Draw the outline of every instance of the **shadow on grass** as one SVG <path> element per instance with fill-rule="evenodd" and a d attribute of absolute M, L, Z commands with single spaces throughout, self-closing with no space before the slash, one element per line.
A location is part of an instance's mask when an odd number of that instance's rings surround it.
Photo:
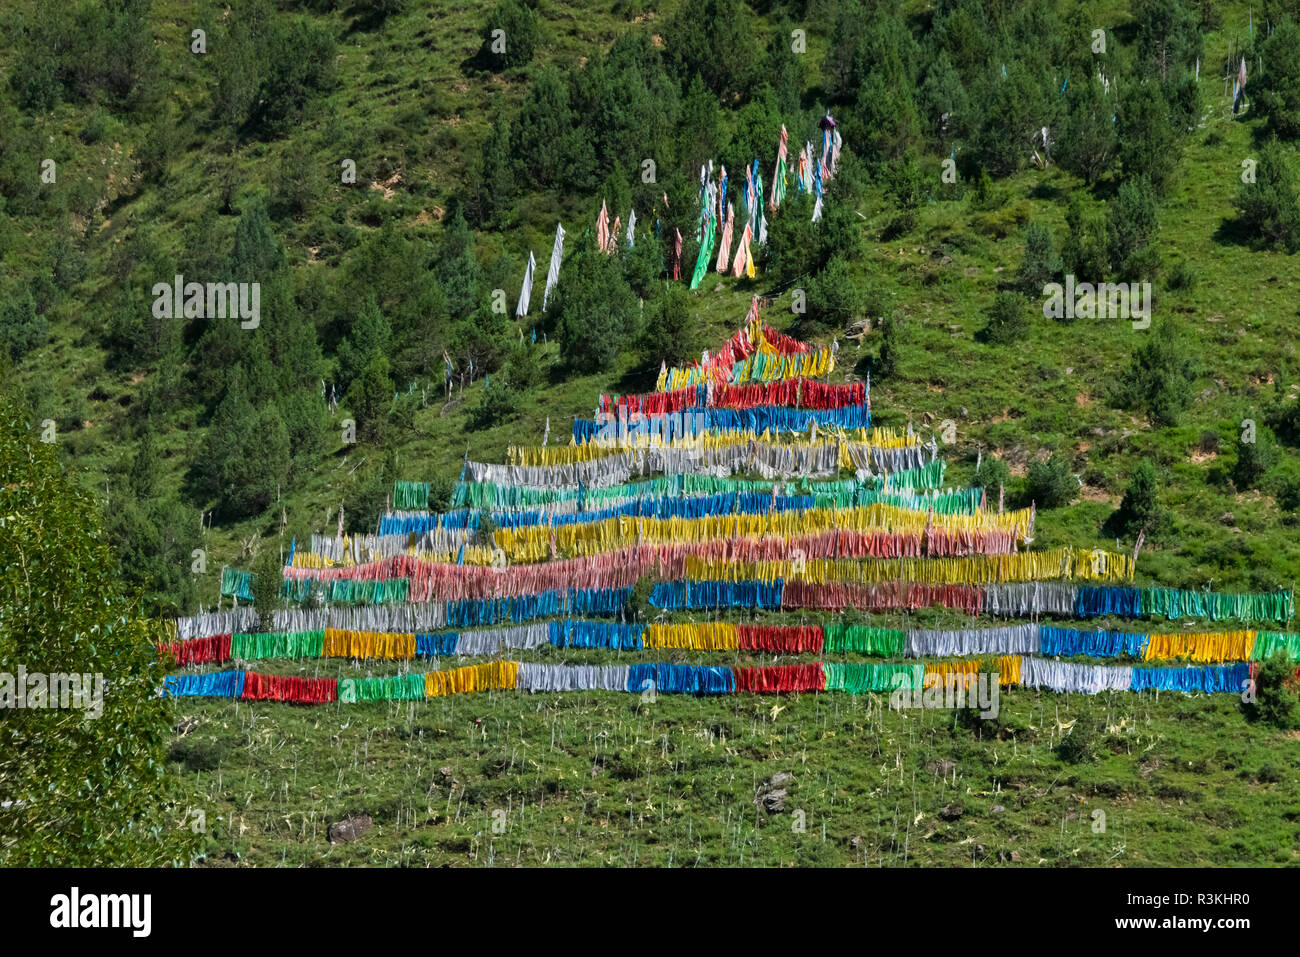
<path fill-rule="evenodd" d="M 1258 233 L 1250 228 L 1243 217 L 1235 216 L 1223 220 L 1212 234 L 1212 240 L 1221 245 L 1232 245 L 1255 249 L 1263 248 Z"/>
<path fill-rule="evenodd" d="M 388 13 L 384 8 L 385 4 L 376 4 L 371 0 L 356 0 L 347 10 L 345 15 L 351 18 L 351 23 L 347 30 L 345 35 L 349 37 L 358 33 L 372 32 L 380 28 L 387 18 Z"/>

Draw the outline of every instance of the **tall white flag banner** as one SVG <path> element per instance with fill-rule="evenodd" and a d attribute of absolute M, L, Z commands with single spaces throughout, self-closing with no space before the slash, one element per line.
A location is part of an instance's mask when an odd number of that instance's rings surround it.
<path fill-rule="evenodd" d="M 558 278 L 561 264 L 565 232 L 560 224 L 557 224 L 557 230 L 544 291 L 542 311 L 546 311 L 550 295 L 558 282 Z"/>
<path fill-rule="evenodd" d="M 521 318 L 526 316 L 529 309 L 531 293 L 534 282 L 535 258 L 531 250 L 515 315 Z"/>

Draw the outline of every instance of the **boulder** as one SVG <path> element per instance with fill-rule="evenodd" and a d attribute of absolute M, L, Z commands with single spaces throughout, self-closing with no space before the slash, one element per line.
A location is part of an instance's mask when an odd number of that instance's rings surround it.
<path fill-rule="evenodd" d="M 362 816 L 360 817 L 350 817 L 330 825 L 327 832 L 330 844 L 350 843 L 358 839 L 373 828 L 373 822 L 370 816 Z"/>

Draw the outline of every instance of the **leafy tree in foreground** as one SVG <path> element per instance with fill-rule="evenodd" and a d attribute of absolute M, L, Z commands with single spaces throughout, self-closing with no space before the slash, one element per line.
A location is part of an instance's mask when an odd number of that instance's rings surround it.
<path fill-rule="evenodd" d="M 160 625 L 139 619 L 135 598 L 125 598 L 98 518 L 99 506 L 59 465 L 56 446 L 42 443 L 12 399 L 0 394 L 0 513 L 6 516 L 0 539 L 0 674 L 87 674 L 104 676 L 101 714 L 92 697 L 89 708 L 34 708 L 30 684 L 25 690 L 28 708 L 7 707 L 0 723 L 0 793 L 6 803 L 0 835 L 0 866 L 156 866 L 190 861 L 190 832 L 180 827 L 184 813 L 166 762 L 173 703 L 158 695 L 166 668 L 155 647 L 164 636 Z"/>

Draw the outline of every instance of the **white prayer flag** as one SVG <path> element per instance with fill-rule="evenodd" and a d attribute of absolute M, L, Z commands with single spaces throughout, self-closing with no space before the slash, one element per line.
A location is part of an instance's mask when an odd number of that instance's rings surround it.
<path fill-rule="evenodd" d="M 546 312 L 549 297 L 557 284 L 561 264 L 565 232 L 560 224 L 557 224 L 556 236 L 544 291 L 542 312 Z"/>
<path fill-rule="evenodd" d="M 521 318 L 527 315 L 529 307 L 532 287 L 534 282 L 535 261 L 534 254 L 530 251 L 528 262 L 515 315 Z"/>

